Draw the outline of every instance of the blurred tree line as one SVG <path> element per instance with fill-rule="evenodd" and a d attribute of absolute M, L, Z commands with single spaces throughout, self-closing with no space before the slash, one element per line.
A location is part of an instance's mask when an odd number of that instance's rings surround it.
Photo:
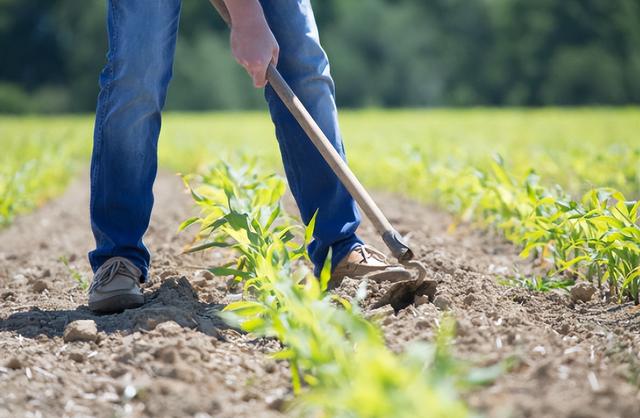
<path fill-rule="evenodd" d="M 640 0 L 314 0 L 314 6 L 323 44 L 331 59 L 333 73 L 337 84 L 339 105 L 352 107 L 369 106 L 401 107 L 416 106 L 514 105 L 521 106 L 611 104 L 640 103 Z M 106 54 L 105 0 L 0 0 L 0 112 L 72 112 L 93 110 L 97 93 L 97 79 Z M 261 92 L 253 90 L 248 78 L 230 56 L 226 29 L 206 0 L 184 0 L 173 79 L 167 104 L 167 108 L 188 110 L 253 108 L 263 106 Z"/>

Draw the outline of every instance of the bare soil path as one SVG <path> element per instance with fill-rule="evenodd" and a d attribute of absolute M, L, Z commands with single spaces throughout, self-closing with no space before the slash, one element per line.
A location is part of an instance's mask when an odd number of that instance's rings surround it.
<path fill-rule="evenodd" d="M 23 217 L 0 235 L 0 362 L 0 411 L 0 417 L 41 416 L 51 417 L 74 416 L 133 416 L 170 417 L 193 416 L 238 417 L 243 416 L 276 417 L 283 398 L 289 391 L 289 373 L 285 363 L 272 361 L 267 355 L 280 347 L 273 341 L 256 340 L 225 327 L 214 315 L 228 300 L 230 293 L 223 281 L 192 267 L 210 265 L 222 261 L 198 256 L 180 256 L 189 236 L 176 234 L 178 224 L 193 211 L 189 196 L 185 195 L 181 182 L 176 176 L 161 172 L 155 187 L 156 203 L 146 242 L 153 251 L 154 263 L 145 291 L 147 303 L 144 307 L 115 315 L 97 316 L 86 309 L 86 293 L 78 287 L 59 257 L 67 256 L 72 267 L 87 278 L 91 277 L 86 255 L 93 243 L 88 217 L 88 183 L 85 178 L 71 185 L 65 195 L 32 214 Z M 64 342 L 63 335 L 66 324 L 77 319 L 95 320 L 98 333 L 95 341 Z"/>
<path fill-rule="evenodd" d="M 194 210 L 177 177 L 161 172 L 156 185 L 156 205 L 146 242 L 155 254 L 150 283 L 145 287 L 147 305 L 117 315 L 97 316 L 86 310 L 86 296 L 59 257 L 66 256 L 75 272 L 91 278 L 85 255 L 93 243 L 88 220 L 88 184 L 84 178 L 73 184 L 65 195 L 34 213 L 18 219 L 14 225 L 0 233 L 0 417 L 41 416 L 151 416 L 282 417 L 281 406 L 290 395 L 289 372 L 286 363 L 272 361 L 268 355 L 279 348 L 276 342 L 246 336 L 224 326 L 214 313 L 234 298 L 235 288 L 195 267 L 220 264 L 226 256 L 223 252 L 191 257 L 178 255 L 189 237 L 175 234 L 178 224 Z M 481 366 L 512 359 L 513 367 L 490 386 L 475 389 L 464 395 L 469 403 L 488 417 L 629 418 L 640 416 L 640 336 L 640 310 L 630 305 L 617 306 L 598 301 L 574 304 L 566 293 L 537 293 L 497 285 L 498 278 L 516 268 L 527 272 L 527 262 L 518 259 L 516 250 L 496 237 L 462 227 L 450 234 L 447 229 L 452 220 L 442 212 L 411 202 L 380 195 L 381 204 L 403 233 L 407 233 L 438 284 L 437 302 L 411 305 L 382 319 L 382 326 L 390 348 L 400 351 L 411 339 L 432 340 L 440 315 L 446 310 L 457 320 L 458 329 L 454 347 L 457 356 Z M 74 335 L 64 336 L 65 327 L 74 320 L 95 320 L 96 332 L 77 333 L 82 341 L 73 341 Z M 347 279 L 338 291 L 348 296 L 357 284 Z M 377 244 L 370 224 L 363 224 L 362 235 Z"/>

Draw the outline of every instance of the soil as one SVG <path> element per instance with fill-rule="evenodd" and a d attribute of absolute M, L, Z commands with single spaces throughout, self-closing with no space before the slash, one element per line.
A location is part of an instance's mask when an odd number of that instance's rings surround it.
<path fill-rule="evenodd" d="M 202 267 L 221 264 L 229 255 L 222 251 L 199 255 L 180 255 L 181 249 L 190 241 L 188 234 L 176 234 L 177 225 L 195 212 L 177 177 L 161 172 L 155 187 L 156 204 L 146 242 L 154 254 L 150 280 L 145 286 L 146 305 L 117 315 L 93 315 L 86 307 L 86 293 L 72 276 L 92 277 L 85 257 L 93 242 L 88 221 L 88 186 L 85 176 L 69 187 L 66 194 L 0 232 L 0 417 L 119 416 L 284 417 L 284 406 L 291 397 L 290 374 L 286 363 L 272 360 L 269 355 L 281 347 L 275 340 L 257 339 L 226 327 L 215 314 L 227 303 L 238 298 L 236 287 L 204 271 Z M 428 288 L 397 306 L 373 309 L 377 298 L 390 285 L 367 281 L 371 297 L 364 302 L 367 314 L 376 314 L 390 348 L 399 352 L 412 340 L 432 340 L 444 311 L 457 320 L 457 332 L 452 348 L 457 357 L 475 366 L 508 365 L 508 369 L 490 384 L 468 390 L 463 396 L 470 406 L 487 417 L 628 418 L 640 416 L 640 310 L 632 305 L 616 305 L 602 301 L 597 293 L 589 302 L 574 301 L 566 291 L 540 293 L 499 285 L 499 279 L 516 271 L 529 272 L 532 263 L 518 258 L 517 249 L 492 234 L 461 226 L 451 232 L 452 218 L 438 210 L 392 196 L 379 194 L 378 199 L 399 231 L 406 235 L 426 267 Z M 349 297 L 360 283 L 347 278 L 335 291 Z M 373 245 L 383 247 L 366 221 L 360 234 Z M 70 269 L 60 260 L 67 257 Z"/>

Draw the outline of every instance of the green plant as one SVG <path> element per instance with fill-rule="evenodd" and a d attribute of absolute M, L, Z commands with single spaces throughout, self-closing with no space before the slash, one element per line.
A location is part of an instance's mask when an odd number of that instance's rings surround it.
<path fill-rule="evenodd" d="M 81 290 L 86 291 L 89 287 L 89 282 L 86 276 L 79 271 L 70 264 L 69 258 L 65 255 L 59 257 L 59 261 L 63 263 L 71 277 L 76 283 Z"/>
<path fill-rule="evenodd" d="M 541 186 L 538 175 L 530 171 L 521 183 L 506 170 L 504 160 L 498 155 L 485 170 L 479 168 L 463 173 L 436 167 L 427 167 L 430 173 L 437 169 L 437 183 L 438 198 L 465 220 L 472 220 L 501 231 L 506 238 L 522 247 L 521 256 L 537 259 L 542 266 L 546 266 L 546 277 L 523 278 L 517 277 L 504 282 L 537 290 L 546 290 L 556 287 L 564 287 L 577 279 L 591 280 L 602 284 L 606 283 L 611 294 L 617 301 L 632 300 L 639 304 L 640 270 L 640 229 L 638 225 L 640 202 L 627 200 L 621 192 L 611 188 L 593 189 L 585 193 L 581 201 L 574 200 L 557 185 L 552 188 Z"/>
<path fill-rule="evenodd" d="M 516 287 L 520 287 L 535 291 L 546 292 L 555 289 L 567 289 L 575 283 L 573 280 L 564 280 L 548 276 L 539 276 L 537 275 L 529 276 L 518 274 L 507 277 L 500 280 L 499 283 L 506 286 Z"/>
<path fill-rule="evenodd" d="M 199 251 L 217 247 L 233 248 L 240 256 L 234 264 L 210 269 L 217 274 L 232 275 L 243 282 L 245 299 L 226 306 L 223 316 L 228 322 L 257 335 L 275 337 L 286 347 L 274 357 L 290 362 L 294 392 L 299 395 L 292 406 L 294 412 L 302 416 L 351 417 L 463 417 L 469 414 L 465 406 L 457 397 L 457 388 L 471 381 L 466 370 L 448 354 L 448 346 L 452 333 L 452 323 L 447 319 L 437 345 L 415 345 L 402 355 L 395 355 L 385 345 L 380 330 L 361 315 L 358 298 L 348 301 L 325 291 L 329 275 L 329 262 L 325 266 L 319 280 L 312 276 L 302 260 L 306 257 L 305 244 L 310 240 L 314 225 L 314 220 L 304 229 L 304 240 L 294 237 L 303 232 L 281 209 L 279 200 L 284 192 L 284 183 L 280 177 L 256 175 L 253 161 L 234 168 L 221 162 L 202 176 L 186 176 L 185 182 L 197 204 L 201 207 L 201 215 L 186 220 L 179 229 L 195 224 L 201 225 L 198 240 L 188 251 Z"/>

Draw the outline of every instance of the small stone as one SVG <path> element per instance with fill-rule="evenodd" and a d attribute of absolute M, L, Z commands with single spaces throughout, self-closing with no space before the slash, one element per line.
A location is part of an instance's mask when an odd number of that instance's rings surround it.
<path fill-rule="evenodd" d="M 420 319 L 415 322 L 415 328 L 419 330 L 431 329 L 431 322 L 425 319 Z"/>
<path fill-rule="evenodd" d="M 414 298 L 414 305 L 417 306 L 418 306 L 429 303 L 429 297 L 425 295 L 416 295 Z"/>
<path fill-rule="evenodd" d="M 36 293 L 41 293 L 45 290 L 49 289 L 48 284 L 46 281 L 42 280 L 36 280 L 32 285 L 32 290 Z"/>
<path fill-rule="evenodd" d="M 266 397 L 265 401 L 270 409 L 278 411 L 282 411 L 284 410 L 285 400 L 283 397 Z"/>
<path fill-rule="evenodd" d="M 143 325 L 144 329 L 150 331 L 155 329 L 160 322 L 155 318 L 146 318 L 144 321 Z"/>
<path fill-rule="evenodd" d="M 15 293 L 11 291 L 8 291 L 1 294 L 0 299 L 10 301 L 15 300 Z"/>
<path fill-rule="evenodd" d="M 180 275 L 174 270 L 165 270 L 158 276 L 163 280 L 164 280 L 170 277 L 176 276 Z"/>
<path fill-rule="evenodd" d="M 89 341 L 93 342 L 97 340 L 98 336 L 96 323 L 92 320 L 78 320 L 70 323 L 66 326 L 64 331 L 63 338 L 65 342 L 85 341 Z"/>
<path fill-rule="evenodd" d="M 174 321 L 166 321 L 159 324 L 155 327 L 155 331 L 161 335 L 165 337 L 169 337 L 178 335 L 183 332 L 183 328 L 179 324 Z"/>
<path fill-rule="evenodd" d="M 44 269 L 40 275 L 40 278 L 47 278 L 51 276 L 51 272 L 50 269 Z"/>
<path fill-rule="evenodd" d="M 267 360 L 266 364 L 264 366 L 264 371 L 267 373 L 271 374 L 275 372 L 276 370 L 276 365 L 275 361 Z"/>
<path fill-rule="evenodd" d="M 119 378 L 123 376 L 127 373 L 127 371 L 124 367 L 116 366 L 108 372 L 111 377 L 115 379 Z"/>
<path fill-rule="evenodd" d="M 172 347 L 162 347 L 155 352 L 154 356 L 161 361 L 171 364 L 175 363 L 178 357 L 177 351 Z"/>
<path fill-rule="evenodd" d="M 568 335 L 571 330 L 571 329 L 569 324 L 565 322 L 566 323 L 562 323 L 556 330 L 559 334 L 564 335 Z"/>
<path fill-rule="evenodd" d="M 204 270 L 200 272 L 200 274 L 204 279 L 209 280 L 214 280 L 215 278 L 215 276 L 211 272 L 207 270 Z"/>
<path fill-rule="evenodd" d="M 573 286 L 570 291 L 572 301 L 575 303 L 579 301 L 586 302 L 590 301 L 593 296 L 596 292 L 596 288 L 592 284 L 585 281 L 582 281 Z"/>
<path fill-rule="evenodd" d="M 201 277 L 195 277 L 191 282 L 191 283 L 195 288 L 200 289 L 204 288 L 208 285 L 207 280 Z"/>
<path fill-rule="evenodd" d="M 18 285 L 22 285 L 27 284 L 28 281 L 26 276 L 23 274 L 16 274 L 13 278 L 15 284 Z"/>
<path fill-rule="evenodd" d="M 378 320 L 383 320 L 388 317 L 396 313 L 391 305 L 386 305 L 379 308 L 373 309 L 366 313 L 366 318 L 369 320 L 375 319 Z"/>
<path fill-rule="evenodd" d="M 16 370 L 22 368 L 23 366 L 22 362 L 19 358 L 15 357 L 11 357 L 5 364 L 5 367 Z"/>
<path fill-rule="evenodd" d="M 69 355 L 69 359 L 77 363 L 83 363 L 85 359 L 84 355 L 80 352 L 70 352 Z"/>
<path fill-rule="evenodd" d="M 446 296 L 442 295 L 437 295 L 439 296 L 436 296 L 433 302 L 436 307 L 441 310 L 449 310 L 451 306 L 451 302 L 450 301 Z"/>
<path fill-rule="evenodd" d="M 463 302 L 465 306 L 469 306 L 473 304 L 477 299 L 477 297 L 476 296 L 472 294 L 468 294 L 463 300 Z"/>

